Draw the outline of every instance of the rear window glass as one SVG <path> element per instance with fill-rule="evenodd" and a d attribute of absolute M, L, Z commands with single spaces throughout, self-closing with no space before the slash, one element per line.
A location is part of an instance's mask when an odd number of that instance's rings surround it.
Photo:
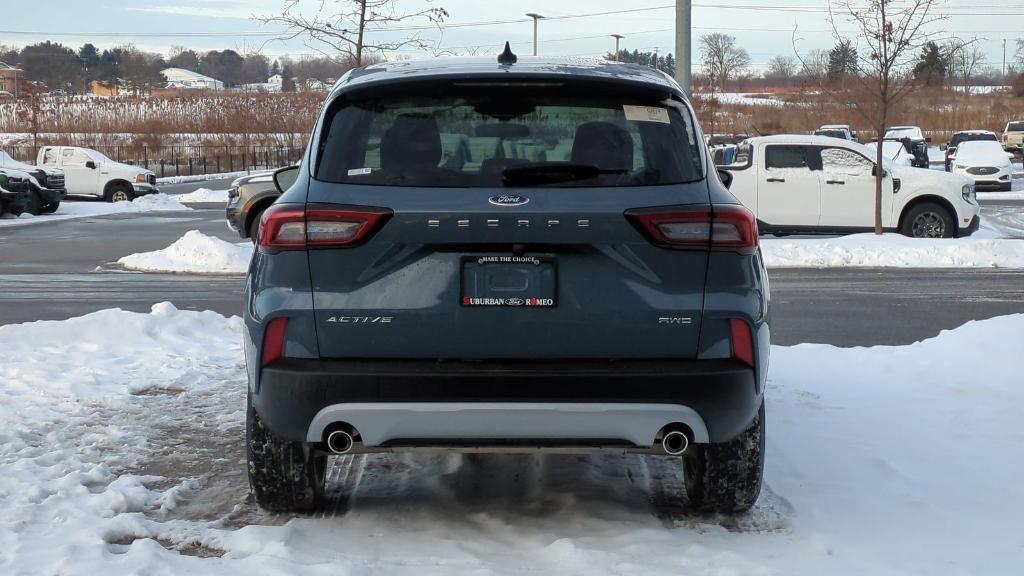
<path fill-rule="evenodd" d="M 359 100 L 339 108 L 327 120 L 315 176 L 318 180 L 354 184 L 423 187 L 590 186 L 631 186 L 658 185 L 696 181 L 703 177 L 699 142 L 688 109 L 676 103 L 625 100 L 621 97 L 601 97 L 567 94 L 535 89 L 528 92 L 490 91 L 431 97 L 400 97 Z"/>
<path fill-rule="evenodd" d="M 1024 131 L 1024 122 L 1010 122 L 1007 127 L 1006 132 L 1016 131 Z"/>
<path fill-rule="evenodd" d="M 965 141 L 998 141 L 997 137 L 993 134 L 977 133 L 959 133 L 954 135 L 951 144 L 954 147 Z"/>

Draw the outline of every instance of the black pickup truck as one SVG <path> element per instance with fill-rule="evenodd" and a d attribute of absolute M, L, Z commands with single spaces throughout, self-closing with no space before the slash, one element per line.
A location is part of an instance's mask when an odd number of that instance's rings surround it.
<path fill-rule="evenodd" d="M 20 214 L 28 204 L 32 195 L 28 180 L 21 176 L 10 174 L 0 168 L 0 216 L 7 213 Z"/>

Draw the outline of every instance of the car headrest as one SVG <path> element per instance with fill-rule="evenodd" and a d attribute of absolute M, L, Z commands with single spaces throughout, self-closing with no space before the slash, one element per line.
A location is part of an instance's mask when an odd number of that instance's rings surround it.
<path fill-rule="evenodd" d="M 382 169 L 397 168 L 437 168 L 442 156 L 442 147 L 440 133 L 436 120 L 431 116 L 420 114 L 402 114 L 397 117 L 392 125 L 385 133 L 381 142 L 381 165 Z"/>
<path fill-rule="evenodd" d="M 624 128 L 608 122 L 587 122 L 579 126 L 576 131 L 570 158 L 573 163 L 593 164 L 602 169 L 631 171 L 633 167 L 633 160 L 634 152 L 633 141 L 629 134 Z"/>

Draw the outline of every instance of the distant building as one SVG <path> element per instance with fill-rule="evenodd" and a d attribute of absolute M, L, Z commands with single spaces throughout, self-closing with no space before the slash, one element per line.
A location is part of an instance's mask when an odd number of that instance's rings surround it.
<path fill-rule="evenodd" d="M 224 83 L 215 79 L 189 70 L 178 68 L 168 68 L 160 72 L 167 78 L 167 88 L 211 90 L 224 90 Z"/>
<path fill-rule="evenodd" d="M 5 92 L 19 98 L 21 94 L 21 84 L 23 77 L 23 72 L 22 70 L 2 62 L 0 62 L 0 92 Z"/>
<path fill-rule="evenodd" d="M 334 84 L 335 80 L 331 79 L 326 80 L 326 81 L 315 78 L 309 78 L 302 83 L 295 82 L 298 87 L 302 90 L 312 92 L 327 92 Z"/>
<path fill-rule="evenodd" d="M 266 84 L 271 84 L 276 85 L 280 87 L 283 83 L 283 78 L 280 74 L 276 74 L 269 77 Z"/>

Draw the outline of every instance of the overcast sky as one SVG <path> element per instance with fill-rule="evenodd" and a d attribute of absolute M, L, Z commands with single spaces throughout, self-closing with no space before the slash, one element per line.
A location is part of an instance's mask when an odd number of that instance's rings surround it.
<path fill-rule="evenodd" d="M 165 53 L 175 44 L 204 50 L 230 48 L 244 52 L 258 50 L 268 55 L 312 53 L 321 46 L 299 40 L 281 42 L 268 35 L 281 30 L 279 26 L 261 24 L 252 17 L 280 12 L 285 0 L 3 0 L 8 5 L 0 22 L 0 43 L 19 46 L 48 38 L 76 48 L 87 41 L 103 48 L 132 42 L 143 49 Z M 674 52 L 674 14 L 671 0 L 522 0 L 516 3 L 497 0 L 397 0 L 399 10 L 438 5 L 450 11 L 450 24 L 516 20 L 505 24 L 446 28 L 442 34 L 435 30 L 422 32 L 423 38 L 438 46 L 459 52 L 494 53 L 508 39 L 519 54 L 528 54 L 531 48 L 532 26 L 523 14 L 533 11 L 549 17 L 640 8 L 664 8 L 608 15 L 540 21 L 540 54 L 554 56 L 600 56 L 614 48 L 613 33 L 624 34 L 623 48 Z M 824 9 L 825 0 L 694 0 L 694 36 L 714 31 L 732 34 L 749 53 L 756 68 L 774 55 L 793 55 L 793 28 L 799 28 L 801 52 L 834 44 Z M 1024 0 L 979 0 L 973 4 L 960 0 L 941 0 L 935 11 L 950 17 L 935 27 L 964 38 L 978 37 L 992 67 L 1001 67 L 1003 39 L 1007 39 L 1007 58 L 1012 61 L 1016 38 L 1024 36 Z M 431 56 L 427 53 L 407 52 L 413 56 Z M 305 0 L 314 7 L 320 0 Z"/>

